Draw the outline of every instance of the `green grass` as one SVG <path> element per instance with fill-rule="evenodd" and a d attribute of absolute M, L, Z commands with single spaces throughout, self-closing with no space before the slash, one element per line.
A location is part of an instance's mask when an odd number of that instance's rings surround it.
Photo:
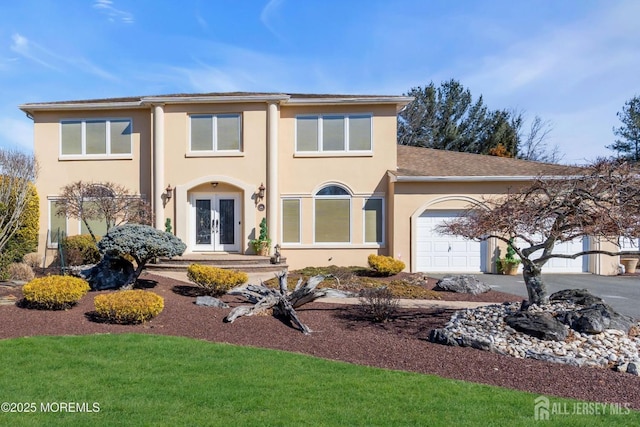
<path fill-rule="evenodd" d="M 32 337 L 0 341 L 0 402 L 36 403 L 37 413 L 0 413 L 0 425 L 72 425 L 76 426 L 129 425 L 169 426 L 232 425 L 347 425 L 351 426 L 480 425 L 640 425 L 640 414 L 635 412 L 625 415 L 610 416 L 551 415 L 551 423 L 534 421 L 534 394 L 412 373 L 384 370 L 319 359 L 303 355 L 200 341 L 186 338 L 131 334 L 63 337 Z M 87 402 L 91 409 L 94 402 L 99 403 L 99 413 L 42 413 L 39 405 L 54 402 Z M 574 401 L 550 398 L 554 404 L 572 407 Z"/>

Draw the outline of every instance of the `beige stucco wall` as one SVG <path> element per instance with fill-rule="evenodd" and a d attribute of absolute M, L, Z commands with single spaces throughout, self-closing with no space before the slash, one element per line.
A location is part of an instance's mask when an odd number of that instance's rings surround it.
<path fill-rule="evenodd" d="M 49 218 L 49 200 L 60 194 L 61 187 L 79 180 L 87 182 L 111 182 L 126 186 L 131 193 L 144 195 L 148 198 L 151 193 L 151 123 L 148 109 L 131 109 L 129 110 L 112 110 L 108 113 L 92 111 L 74 112 L 40 112 L 34 115 L 34 152 L 39 165 L 39 171 L 36 184 L 40 200 L 40 231 L 38 237 L 40 256 L 45 256 Z M 90 119 L 92 118 L 110 119 L 121 118 L 128 118 L 132 120 L 132 155 L 130 159 L 117 160 L 111 159 L 89 160 L 59 160 L 60 128 L 60 121 L 68 119 Z M 80 225 L 76 220 L 68 220 L 69 233 L 79 229 Z M 56 250 L 48 249 L 47 254 L 47 263 L 51 262 Z"/>

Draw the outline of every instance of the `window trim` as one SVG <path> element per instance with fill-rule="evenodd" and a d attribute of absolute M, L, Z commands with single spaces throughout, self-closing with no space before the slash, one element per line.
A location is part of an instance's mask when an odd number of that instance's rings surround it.
<path fill-rule="evenodd" d="M 353 193 L 345 186 L 335 183 L 328 183 L 318 188 L 313 195 L 313 245 L 349 245 L 353 244 L 353 217 L 352 213 L 353 205 Z M 317 215 L 316 202 L 318 200 L 349 200 L 349 235 L 347 241 L 339 242 L 318 242 L 316 234 L 316 220 Z M 341 188 L 348 193 L 345 195 L 319 195 L 317 194 L 325 188 L 335 186 Z"/>
<path fill-rule="evenodd" d="M 67 118 L 59 120 L 58 138 L 59 142 L 58 155 L 59 160 L 96 160 L 107 159 L 111 160 L 124 159 L 133 159 L 133 129 L 134 123 L 132 117 L 92 117 L 90 118 Z M 129 143 L 130 153 L 111 154 L 111 122 L 128 122 L 131 128 L 131 132 L 129 136 Z M 87 140 L 86 127 L 87 123 L 99 123 L 105 123 L 105 132 L 106 144 L 105 148 L 106 154 L 86 154 L 87 144 Z M 63 144 L 62 131 L 64 123 L 80 123 L 81 127 L 81 154 L 63 154 Z"/>
<path fill-rule="evenodd" d="M 302 208 L 303 206 L 301 197 L 282 197 L 280 206 L 282 215 L 281 216 L 281 234 L 280 239 L 283 245 L 301 245 L 303 240 L 302 232 L 303 228 L 303 221 Z M 290 201 L 295 199 L 298 203 L 299 214 L 298 221 L 298 232 L 299 240 L 296 242 L 285 242 L 284 237 L 284 201 Z"/>
<path fill-rule="evenodd" d="M 187 157 L 229 156 L 233 157 L 244 156 L 243 125 L 243 114 L 239 112 L 229 112 L 227 113 L 196 113 L 188 114 L 187 145 Z M 217 150 L 218 142 L 217 121 L 218 117 L 238 117 L 238 149 L 228 150 Z M 192 118 L 199 117 L 203 118 L 210 117 L 212 120 L 212 149 L 208 150 L 192 150 Z"/>
<path fill-rule="evenodd" d="M 362 199 L 362 224 L 363 228 L 362 233 L 363 244 L 367 245 L 377 245 L 384 246 L 386 241 L 386 230 L 385 224 L 386 220 L 385 209 L 385 198 L 382 196 L 370 196 Z M 377 242 L 370 242 L 366 241 L 366 212 L 365 207 L 368 200 L 381 200 L 381 236 L 382 240 Z"/>
<path fill-rule="evenodd" d="M 52 220 L 54 216 L 57 216 L 55 211 L 54 213 L 52 209 L 52 204 L 57 202 L 61 199 L 57 198 L 51 198 L 47 198 L 48 206 L 48 214 L 47 231 L 48 229 L 47 238 L 47 243 L 46 241 L 47 248 L 53 249 L 58 248 L 58 242 L 53 243 L 51 239 L 52 237 Z M 64 232 L 66 236 L 68 230 L 69 224 L 69 218 L 65 216 L 64 219 Z"/>
<path fill-rule="evenodd" d="M 295 116 L 294 133 L 294 156 L 299 157 L 332 156 L 371 156 L 374 148 L 373 113 L 334 113 L 312 114 L 299 114 Z M 344 140 L 345 150 L 324 150 L 324 138 L 323 121 L 325 117 L 332 118 L 342 117 L 344 121 Z M 350 119 L 353 117 L 367 117 L 370 121 L 370 148 L 363 150 L 355 150 L 350 148 Z M 302 151 L 298 150 L 298 118 L 317 118 L 317 150 Z"/>

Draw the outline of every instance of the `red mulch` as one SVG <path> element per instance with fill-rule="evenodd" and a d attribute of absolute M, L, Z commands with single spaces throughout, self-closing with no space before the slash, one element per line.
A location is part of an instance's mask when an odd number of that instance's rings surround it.
<path fill-rule="evenodd" d="M 115 325 L 90 321 L 95 291 L 84 297 L 78 305 L 67 311 L 48 311 L 19 308 L 16 304 L 0 305 L 0 338 L 8 338 L 41 335 L 69 335 L 111 333 L 142 333 L 183 336 L 212 341 L 277 349 L 307 354 L 319 357 L 378 367 L 423 373 L 522 390 L 538 394 L 561 396 L 590 401 L 609 402 L 640 409 L 640 378 L 630 375 L 597 368 L 580 368 L 540 361 L 508 357 L 469 348 L 450 347 L 429 343 L 426 339 L 431 330 L 443 326 L 450 318 L 452 311 L 439 309 L 418 309 L 404 310 L 392 321 L 382 324 L 375 324 L 363 318 L 359 306 L 336 305 L 317 302 L 308 304 L 298 309 L 299 318 L 314 331 L 309 337 L 271 316 L 242 317 L 232 324 L 222 322 L 229 310 L 195 306 L 194 302 L 197 289 L 184 282 L 150 274 L 143 276 L 142 286 L 152 290 L 165 298 L 165 309 L 159 316 L 146 324 L 136 325 Z M 520 297 L 492 291 L 477 297 L 492 302 L 519 301 Z M 0 296 L 12 294 L 18 299 L 22 298 L 20 288 L 0 286 Z M 242 302 L 236 297 L 226 296 L 221 298 L 234 306 Z M 443 300 L 461 299 L 460 295 L 443 292 Z M 463 299 L 472 300 L 467 294 Z"/>

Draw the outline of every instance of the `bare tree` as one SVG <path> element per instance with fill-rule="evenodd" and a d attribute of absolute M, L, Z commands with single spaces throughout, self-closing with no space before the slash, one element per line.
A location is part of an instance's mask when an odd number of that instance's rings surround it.
<path fill-rule="evenodd" d="M 537 114 L 531 122 L 528 133 L 520 135 L 520 141 L 518 158 L 526 160 L 550 163 L 559 163 L 565 155 L 560 152 L 558 145 L 548 146 L 548 138 L 553 128 L 552 123 L 548 120 L 542 120 Z"/>
<path fill-rule="evenodd" d="M 126 187 L 112 182 L 100 183 L 77 181 L 62 188 L 61 195 L 58 201 L 58 215 L 65 216 L 83 221 L 94 241 L 97 240 L 89 221 L 96 220 L 105 222 L 107 231 L 115 226 L 125 223 L 151 224 L 151 212 L 148 203 L 139 195 L 131 194 Z"/>
<path fill-rule="evenodd" d="M 507 243 L 515 242 L 512 247 L 523 262 L 523 274 L 528 293 L 530 304 L 544 304 L 548 302 L 547 291 L 541 276 L 543 266 L 552 258 L 574 259 L 589 254 L 623 255 L 639 253 L 631 251 L 611 251 L 590 249 L 571 254 L 553 253 L 556 243 L 566 242 L 586 236 L 619 244 L 619 238 L 637 238 L 640 234 L 640 177 L 628 164 L 613 160 L 599 160 L 583 170 L 577 169 L 580 173 L 563 179 L 538 177 L 529 187 L 493 200 L 485 200 L 482 206 L 473 206 L 463 215 L 441 227 L 440 232 L 480 240 L 495 238 Z M 522 248 L 517 242 L 525 242 Z"/>
<path fill-rule="evenodd" d="M 0 149 L 0 251 L 4 248 L 7 243 L 16 232 L 20 225 L 20 219 L 29 201 L 31 194 L 31 187 L 37 175 L 37 163 L 34 156 L 30 154 L 26 154 L 19 151 Z"/>

